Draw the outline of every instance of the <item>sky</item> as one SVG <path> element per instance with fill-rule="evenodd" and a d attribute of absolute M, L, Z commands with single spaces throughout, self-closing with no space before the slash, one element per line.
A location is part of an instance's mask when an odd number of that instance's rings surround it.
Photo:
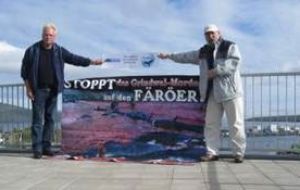
<path fill-rule="evenodd" d="M 76 54 L 92 58 L 101 58 L 113 55 L 123 55 L 149 52 L 153 53 L 164 52 L 182 52 L 199 49 L 205 42 L 203 31 L 204 26 L 212 23 L 217 25 L 220 29 L 224 38 L 236 42 L 240 49 L 242 56 L 241 73 L 300 71 L 300 40 L 299 36 L 300 22 L 295 21 L 300 17 L 300 0 L 254 0 L 250 1 L 242 0 L 119 0 L 48 0 L 41 1 L 31 0 L 0 0 L 0 84 L 21 83 L 20 72 L 21 63 L 25 49 L 41 39 L 41 29 L 43 25 L 50 22 L 55 23 L 58 29 L 57 43 Z M 159 62 L 148 68 L 138 68 L 122 66 L 117 67 L 112 64 L 106 63 L 101 66 L 91 66 L 87 68 L 69 66 L 65 67 L 66 79 L 130 75 L 177 74 L 198 74 L 199 70 L 197 66 L 176 64 L 169 62 Z"/>

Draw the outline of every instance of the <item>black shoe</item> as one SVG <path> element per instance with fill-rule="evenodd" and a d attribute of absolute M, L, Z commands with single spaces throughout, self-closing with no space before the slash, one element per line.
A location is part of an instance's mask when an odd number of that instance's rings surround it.
<path fill-rule="evenodd" d="M 236 155 L 234 158 L 234 162 L 237 163 L 242 163 L 244 158 L 242 155 Z"/>
<path fill-rule="evenodd" d="M 204 162 L 216 161 L 220 158 L 216 155 L 208 154 L 204 156 L 199 159 Z"/>
<path fill-rule="evenodd" d="M 39 152 L 34 152 L 33 157 L 35 159 L 41 159 L 42 158 L 42 154 Z"/>
<path fill-rule="evenodd" d="M 53 152 L 50 150 L 44 150 L 43 153 L 43 155 L 50 156 L 54 156 L 55 155 L 54 152 Z"/>

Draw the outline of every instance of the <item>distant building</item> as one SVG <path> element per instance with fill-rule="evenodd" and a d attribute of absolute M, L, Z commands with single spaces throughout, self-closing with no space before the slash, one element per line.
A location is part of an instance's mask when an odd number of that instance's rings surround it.
<path fill-rule="evenodd" d="M 262 126 L 260 125 L 255 125 L 257 126 L 253 126 L 248 128 L 247 129 L 246 133 L 250 135 L 258 135 L 262 133 Z"/>
<path fill-rule="evenodd" d="M 4 141 L 2 133 L 0 131 L 0 143 L 1 145 Z"/>
<path fill-rule="evenodd" d="M 277 135 L 278 131 L 278 127 L 277 124 L 270 124 L 270 132 L 272 133 L 276 133 Z"/>

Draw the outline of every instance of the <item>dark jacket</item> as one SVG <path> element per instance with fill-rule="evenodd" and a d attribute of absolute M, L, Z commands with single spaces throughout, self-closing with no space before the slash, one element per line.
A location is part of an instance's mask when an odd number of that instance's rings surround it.
<path fill-rule="evenodd" d="M 58 93 L 62 91 L 63 90 L 64 82 L 64 63 L 67 63 L 72 64 L 78 66 L 89 66 L 91 61 L 89 58 L 81 57 L 83 56 L 76 55 L 70 52 L 64 48 L 54 43 L 53 48 L 52 61 L 53 67 L 53 71 L 54 71 L 57 83 L 57 91 Z M 24 81 L 28 81 L 33 91 L 35 92 L 38 87 L 38 70 L 39 64 L 40 46 L 42 42 L 40 41 L 34 44 L 27 49 L 26 48 L 25 54 L 22 61 L 21 73 L 21 77 L 22 77 Z"/>

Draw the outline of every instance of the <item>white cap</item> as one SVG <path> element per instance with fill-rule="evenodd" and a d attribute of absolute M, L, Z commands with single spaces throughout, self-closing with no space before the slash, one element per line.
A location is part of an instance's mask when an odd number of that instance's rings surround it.
<path fill-rule="evenodd" d="M 219 31 L 218 27 L 214 24 L 211 24 L 207 25 L 204 29 L 204 33 L 211 32 L 215 32 Z"/>

